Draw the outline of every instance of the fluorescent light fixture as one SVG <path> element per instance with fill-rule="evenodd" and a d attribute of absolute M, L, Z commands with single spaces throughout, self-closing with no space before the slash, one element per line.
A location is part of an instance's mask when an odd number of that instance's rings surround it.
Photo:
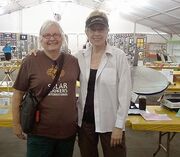
<path fill-rule="evenodd" d="M 148 5 L 148 1 L 150 0 L 124 0 L 124 4 L 125 3 L 128 5 L 134 7 L 132 6 L 139 7 L 143 7 Z"/>

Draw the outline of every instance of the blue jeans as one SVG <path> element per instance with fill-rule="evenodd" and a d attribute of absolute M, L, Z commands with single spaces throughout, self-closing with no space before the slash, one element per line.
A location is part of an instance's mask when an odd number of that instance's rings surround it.
<path fill-rule="evenodd" d="M 75 138 L 75 136 L 69 138 L 63 139 L 56 139 L 45 137 L 33 135 L 28 135 L 27 142 L 27 157 L 72 157 L 73 153 Z"/>

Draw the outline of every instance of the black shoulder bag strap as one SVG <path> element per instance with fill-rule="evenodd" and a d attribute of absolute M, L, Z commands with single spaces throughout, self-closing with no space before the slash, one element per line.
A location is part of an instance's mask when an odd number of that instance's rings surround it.
<path fill-rule="evenodd" d="M 56 75 L 52 83 L 51 84 L 51 85 L 48 89 L 44 95 L 40 100 L 39 103 L 46 97 L 53 88 L 57 82 L 60 76 L 61 71 L 64 63 L 64 53 L 61 53 L 61 57 L 58 63 L 57 64 L 58 68 L 56 72 Z"/>
<path fill-rule="evenodd" d="M 40 112 L 38 108 L 38 106 L 42 101 L 49 93 L 53 88 L 57 82 L 58 78 L 59 80 L 60 75 L 64 62 L 64 55 L 65 54 L 61 53 L 61 58 L 57 65 L 58 67 L 57 72 L 56 70 L 56 75 L 51 85 L 48 89 L 44 95 L 39 101 L 37 104 L 36 109 L 37 109 L 35 115 L 35 121 L 38 122 L 40 121 Z"/>

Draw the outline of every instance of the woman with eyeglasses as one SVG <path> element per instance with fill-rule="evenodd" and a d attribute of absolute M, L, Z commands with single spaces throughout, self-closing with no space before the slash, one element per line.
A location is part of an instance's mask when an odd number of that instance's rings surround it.
<path fill-rule="evenodd" d="M 64 63 L 58 80 L 53 88 L 47 96 L 43 100 L 38 106 L 39 111 L 40 115 L 37 115 L 39 120 L 35 122 L 33 129 L 31 133 L 27 135 L 27 157 L 72 157 L 76 133 L 77 131 L 77 120 L 76 97 L 75 95 L 76 81 L 79 75 L 79 69 L 78 62 L 76 58 L 67 53 L 63 53 L 64 55 Z M 20 118 L 19 105 L 26 91 L 31 90 L 36 96 L 39 101 L 50 86 L 54 79 L 59 63 L 62 62 L 62 55 L 61 48 L 65 41 L 65 37 L 61 27 L 57 22 L 53 21 L 47 21 L 41 27 L 39 36 L 41 45 L 43 49 L 42 51 L 38 51 L 36 55 L 27 56 L 23 61 L 18 75 L 14 84 L 15 89 L 12 100 L 13 108 L 13 129 L 16 136 L 21 139 L 26 139 L 26 137 L 22 130 L 20 123 Z"/>
<path fill-rule="evenodd" d="M 82 50 L 76 54 L 79 63 L 80 69 L 80 95 L 78 101 L 78 118 L 79 132 L 78 130 L 80 152 L 82 157 L 98 157 L 98 143 L 100 138 L 104 157 L 126 157 L 125 134 L 125 123 L 130 102 L 131 94 L 131 82 L 130 67 L 127 60 L 125 53 L 119 49 L 108 45 L 106 41 L 109 30 L 108 18 L 107 18 L 106 14 L 97 10 L 92 12 L 89 16 L 86 21 L 85 32 L 91 44 L 89 48 Z"/>

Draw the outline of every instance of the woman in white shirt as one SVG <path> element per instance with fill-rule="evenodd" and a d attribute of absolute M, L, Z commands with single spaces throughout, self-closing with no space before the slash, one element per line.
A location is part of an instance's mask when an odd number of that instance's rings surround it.
<path fill-rule="evenodd" d="M 82 157 L 98 157 L 98 151 L 97 147 L 99 138 L 100 138 L 104 156 L 107 157 L 126 157 L 125 134 L 125 123 L 130 102 L 131 94 L 131 82 L 130 67 L 127 60 L 125 53 L 119 49 L 108 45 L 106 41 L 109 30 L 108 18 L 105 13 L 104 13 L 97 10 L 92 12 L 89 16 L 86 21 L 86 26 L 85 31 L 89 41 L 90 41 L 91 45 L 89 48 L 79 51 L 76 55 L 78 59 L 79 64 L 81 72 L 80 77 L 80 96 L 78 100 L 78 105 L 79 145 Z"/>

